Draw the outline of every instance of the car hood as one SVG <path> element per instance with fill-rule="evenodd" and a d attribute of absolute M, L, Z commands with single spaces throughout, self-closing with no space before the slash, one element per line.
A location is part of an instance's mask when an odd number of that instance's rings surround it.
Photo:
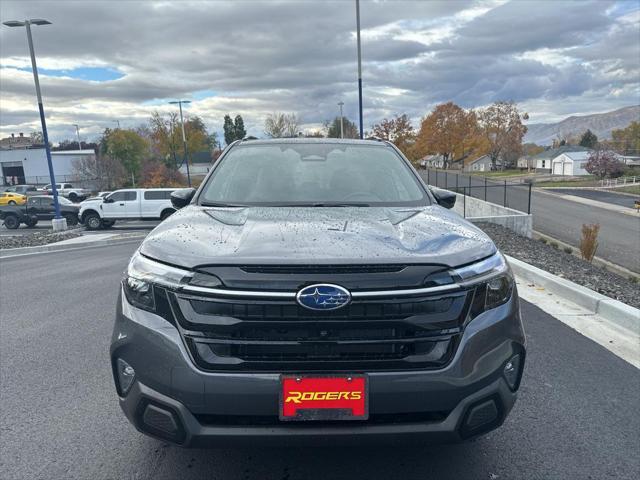
<path fill-rule="evenodd" d="M 496 251 L 494 244 L 483 232 L 454 213 L 439 206 L 414 208 L 342 207 L 271 207 L 214 208 L 191 205 L 175 213 L 152 231 L 141 245 L 140 250 L 144 255 L 167 263 L 190 268 L 203 265 L 222 264 L 308 264 L 391 263 L 431 263 L 454 267 L 487 257 Z"/>

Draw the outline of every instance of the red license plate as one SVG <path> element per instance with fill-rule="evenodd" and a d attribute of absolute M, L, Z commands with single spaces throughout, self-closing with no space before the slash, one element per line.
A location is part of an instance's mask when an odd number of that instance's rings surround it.
<path fill-rule="evenodd" d="M 280 420 L 312 421 L 317 420 L 366 420 L 368 416 L 368 402 L 367 379 L 365 375 L 319 376 L 309 376 L 281 375 Z"/>

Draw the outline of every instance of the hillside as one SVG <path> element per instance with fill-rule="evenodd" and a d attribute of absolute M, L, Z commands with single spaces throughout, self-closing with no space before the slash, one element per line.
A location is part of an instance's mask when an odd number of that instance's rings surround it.
<path fill-rule="evenodd" d="M 556 137 L 572 137 L 582 134 L 585 130 L 589 129 L 597 135 L 599 139 L 605 139 L 610 138 L 612 130 L 624 128 L 633 121 L 640 121 L 640 106 L 630 106 L 609 112 L 598 114 L 579 116 L 571 116 L 557 123 L 548 123 L 527 124 L 528 131 L 524 139 L 525 142 L 530 142 L 542 145 L 550 145 Z"/>

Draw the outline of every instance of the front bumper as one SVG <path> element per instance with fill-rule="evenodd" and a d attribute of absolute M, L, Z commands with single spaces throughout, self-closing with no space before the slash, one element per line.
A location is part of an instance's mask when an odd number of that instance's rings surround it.
<path fill-rule="evenodd" d="M 119 393 L 115 363 L 117 358 L 123 359 L 135 369 L 135 381 L 126 395 L 120 395 L 120 405 L 131 423 L 144 433 L 185 446 L 248 444 L 263 441 L 269 445 L 336 444 L 361 444 L 366 441 L 399 441 L 447 443 L 460 441 L 486 432 L 502 424 L 515 402 L 517 393 L 510 388 L 503 374 L 506 363 L 517 354 L 521 357 L 519 377 L 524 364 L 525 342 L 519 312 L 517 294 L 514 289 L 513 297 L 503 305 L 480 315 L 466 326 L 461 342 L 452 361 L 447 367 L 435 370 L 368 372 L 370 420 L 340 423 L 278 422 L 279 373 L 203 372 L 194 366 L 177 330 L 163 318 L 132 306 L 120 295 L 111 349 L 111 357 Z"/>

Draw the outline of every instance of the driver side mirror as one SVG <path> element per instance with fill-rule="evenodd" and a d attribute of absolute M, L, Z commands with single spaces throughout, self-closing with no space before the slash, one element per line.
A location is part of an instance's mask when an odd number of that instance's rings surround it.
<path fill-rule="evenodd" d="M 433 194 L 438 204 L 443 207 L 449 209 L 453 208 L 455 204 L 457 199 L 457 195 L 452 192 L 432 187 L 429 187 L 430 192 Z"/>
<path fill-rule="evenodd" d="M 188 205 L 194 197 L 196 190 L 195 188 L 182 188 L 184 189 L 179 189 L 172 192 L 170 197 L 173 208 L 180 209 Z"/>
<path fill-rule="evenodd" d="M 115 201 L 111 198 L 108 197 L 103 199 L 103 203 L 112 203 Z"/>

